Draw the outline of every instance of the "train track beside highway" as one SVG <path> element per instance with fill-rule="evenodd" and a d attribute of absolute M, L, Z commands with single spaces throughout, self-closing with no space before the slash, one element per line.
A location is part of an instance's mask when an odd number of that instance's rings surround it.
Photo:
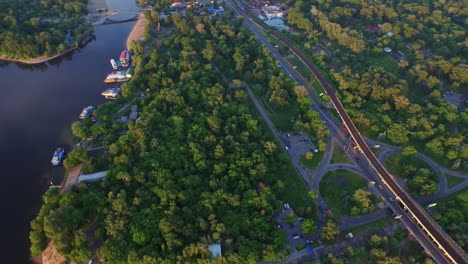
<path fill-rule="evenodd" d="M 468 263 L 468 259 L 467 255 L 450 236 L 446 234 L 443 230 L 421 206 L 398 184 L 394 178 L 379 161 L 369 147 L 353 123 L 335 92 L 323 75 L 315 66 L 299 49 L 283 36 L 273 30 L 253 16 L 245 11 L 237 2 L 233 0 L 234 7 L 241 14 L 255 24 L 272 35 L 287 47 L 310 69 L 326 92 L 348 131 L 359 149 L 368 161 L 370 166 L 375 170 L 383 184 L 387 187 L 399 203 L 400 209 L 391 206 L 396 214 L 405 214 L 405 222 L 407 227 L 415 236 L 428 253 L 439 263 L 450 263 L 459 264 Z"/>

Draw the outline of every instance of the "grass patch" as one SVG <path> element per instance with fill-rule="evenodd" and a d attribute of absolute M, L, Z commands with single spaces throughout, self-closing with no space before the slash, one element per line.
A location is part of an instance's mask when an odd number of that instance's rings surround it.
<path fill-rule="evenodd" d="M 351 228 L 344 230 L 343 233 L 356 232 L 365 231 L 369 231 L 383 228 L 393 221 L 393 217 L 392 216 L 388 216 L 388 217 L 383 218 L 367 224 L 365 224 Z"/>
<path fill-rule="evenodd" d="M 300 163 L 305 167 L 311 169 L 317 168 L 324 155 L 324 152 L 320 152 L 322 151 L 315 153 L 313 153 L 313 158 L 310 160 L 306 159 L 305 155 L 301 156 L 299 159 Z"/>
<path fill-rule="evenodd" d="M 333 153 L 331 160 L 331 163 L 343 163 L 352 164 L 348 158 L 346 154 L 340 147 L 338 144 L 334 144 Z"/>
<path fill-rule="evenodd" d="M 428 202 L 424 204 L 424 207 L 435 202 L 439 203 L 443 203 L 448 202 L 452 200 L 456 199 L 457 196 L 461 194 L 468 193 L 468 187 L 466 187 L 462 189 L 445 197 L 432 201 Z M 436 207 L 437 209 L 437 206 Z"/>
<path fill-rule="evenodd" d="M 384 152 L 384 149 L 382 148 L 377 148 L 371 147 L 371 151 L 373 152 L 376 157 L 379 157 L 382 152 Z"/>
<path fill-rule="evenodd" d="M 287 58 L 287 60 L 291 63 L 293 67 L 296 66 L 298 67 L 296 68 L 295 68 L 302 76 L 308 80 L 312 75 L 312 73 L 308 67 L 300 60 L 298 59 L 296 55 L 292 55 L 292 56 Z"/>
<path fill-rule="evenodd" d="M 386 162 L 386 166 L 392 174 L 396 176 L 401 178 L 405 178 L 404 176 L 407 169 L 406 166 L 410 166 L 414 167 L 418 169 L 424 168 L 429 169 L 432 173 L 430 178 L 438 183 L 439 180 L 432 168 L 425 162 L 418 158 L 414 155 L 406 156 L 401 153 L 397 153 L 387 158 Z"/>
<path fill-rule="evenodd" d="M 366 60 L 368 62 L 369 66 L 376 67 L 380 67 L 384 69 L 386 70 L 384 71 L 390 72 L 394 74 L 397 73 L 398 69 L 398 63 L 391 57 L 387 55 L 383 56 L 375 57 L 367 57 Z"/>
<path fill-rule="evenodd" d="M 315 204 L 308 194 L 309 191 L 302 178 L 292 164 L 287 154 L 284 151 L 280 150 L 275 152 L 275 162 L 280 165 L 281 168 L 276 174 L 271 176 L 282 181 L 285 186 L 284 191 L 278 193 L 278 197 L 283 201 L 291 204 L 297 215 L 304 217 L 315 219 L 317 215 Z M 281 144 L 266 124 L 265 120 L 261 116 L 253 102 L 249 99 L 246 103 L 251 111 L 260 122 L 261 125 L 266 133 L 268 133 L 270 138 L 274 140 L 277 146 L 281 147 Z M 264 108 L 267 113 L 269 112 Z M 259 100 L 261 104 L 263 103 Z"/>
<path fill-rule="evenodd" d="M 464 179 L 459 177 L 454 176 L 444 173 L 443 175 L 445 176 L 447 180 L 447 184 L 449 188 L 458 184 L 464 181 Z"/>
<path fill-rule="evenodd" d="M 280 199 L 291 204 L 293 208 L 297 215 L 309 218 L 316 219 L 316 210 L 315 205 L 313 201 L 308 194 L 308 190 L 306 186 L 301 177 L 293 166 L 288 156 L 283 152 L 277 156 L 277 161 L 283 164 L 282 167 L 283 174 L 277 176 L 284 184 L 287 188 L 279 195 Z"/>
<path fill-rule="evenodd" d="M 257 97 L 257 98 L 261 105 L 264 110 L 277 129 L 282 132 L 288 132 L 293 130 L 292 127 L 294 118 L 297 114 L 299 110 L 299 106 L 295 104 L 289 105 L 291 106 L 283 111 L 273 110 L 265 100 L 265 99 L 261 97 Z"/>
<path fill-rule="evenodd" d="M 312 83 L 312 86 L 315 90 L 320 97 L 320 94 L 323 93 L 325 94 L 325 90 L 324 89 L 320 84 L 316 78 L 315 77 Z"/>
<path fill-rule="evenodd" d="M 368 189 L 368 185 L 367 181 L 358 175 L 346 170 L 338 170 L 327 173 L 323 178 L 320 183 L 320 193 L 324 199 L 331 208 L 333 212 L 339 215 L 349 215 L 351 210 L 352 205 L 351 200 L 352 200 L 352 196 L 356 190 L 362 188 L 366 190 Z"/>
<path fill-rule="evenodd" d="M 413 258 L 420 259 L 420 258 L 424 260 L 425 256 L 424 250 L 416 240 L 409 240 L 408 238 L 401 249 L 400 256 L 398 257 L 405 256 L 412 256 Z"/>

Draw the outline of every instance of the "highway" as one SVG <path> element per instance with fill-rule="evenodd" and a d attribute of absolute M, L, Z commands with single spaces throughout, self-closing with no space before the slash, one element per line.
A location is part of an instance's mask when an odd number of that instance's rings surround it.
<path fill-rule="evenodd" d="M 262 22 L 257 22 L 256 18 L 245 12 L 239 6 L 236 1 L 232 6 L 238 14 L 240 14 L 247 18 L 250 22 L 255 24 L 271 34 L 286 46 L 310 69 L 326 92 L 330 97 L 332 103 L 357 146 L 366 159 L 369 165 L 375 170 L 380 179 L 375 179 L 380 190 L 388 205 L 396 215 L 402 215 L 401 220 L 413 235 L 437 263 L 450 263 L 459 264 L 468 263 L 468 258 L 466 253 L 443 230 L 415 200 L 398 184 L 394 178 L 385 168 L 376 157 L 369 147 L 366 142 L 353 123 L 339 99 L 332 88 L 321 73 L 305 55 L 285 38 L 276 32 L 272 30 Z M 249 25 L 251 31 L 256 34 Z M 288 70 L 289 76 L 293 76 Z"/>

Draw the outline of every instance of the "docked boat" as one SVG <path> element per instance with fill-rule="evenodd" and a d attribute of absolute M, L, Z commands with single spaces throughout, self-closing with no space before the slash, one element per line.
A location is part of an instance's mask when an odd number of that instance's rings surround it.
<path fill-rule="evenodd" d="M 111 59 L 110 62 L 114 70 L 118 70 L 118 68 L 122 66 L 120 62 L 121 61 L 116 61 L 113 59 Z"/>
<path fill-rule="evenodd" d="M 120 55 L 119 59 L 121 64 L 123 65 L 121 66 L 127 67 L 129 63 L 130 59 L 130 56 L 128 50 L 123 50 Z"/>
<path fill-rule="evenodd" d="M 95 109 L 93 106 L 89 106 L 85 107 L 82 111 L 80 115 L 80 119 L 84 119 L 86 117 L 90 116 Z"/>
<path fill-rule="evenodd" d="M 107 99 L 114 99 L 118 97 L 121 93 L 121 89 L 119 88 L 109 88 L 100 94 L 102 95 Z"/>
<path fill-rule="evenodd" d="M 133 69 L 131 66 L 130 69 L 129 67 L 125 73 L 125 75 L 127 78 L 131 78 L 133 75 L 134 70 Z"/>
<path fill-rule="evenodd" d="M 113 83 L 117 82 L 117 79 L 106 79 L 105 78 L 104 83 Z"/>
<path fill-rule="evenodd" d="M 118 82 L 126 82 L 130 80 L 129 78 L 120 78 L 115 80 Z"/>
<path fill-rule="evenodd" d="M 64 157 L 65 151 L 63 148 L 57 148 L 55 151 L 52 159 L 51 162 L 53 166 L 59 166 L 62 162 Z"/>
<path fill-rule="evenodd" d="M 125 78 L 126 76 L 126 71 L 114 71 L 112 72 L 107 75 L 107 79 L 118 78 Z"/>

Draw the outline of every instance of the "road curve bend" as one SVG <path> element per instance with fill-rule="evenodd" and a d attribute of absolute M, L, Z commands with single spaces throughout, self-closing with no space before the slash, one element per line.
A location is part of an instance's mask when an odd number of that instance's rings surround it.
<path fill-rule="evenodd" d="M 326 92 L 329 96 L 333 105 L 356 144 L 368 161 L 378 174 L 382 181 L 390 190 L 406 211 L 407 216 L 411 218 L 418 225 L 407 225 L 408 229 L 413 233 L 423 231 L 424 235 L 434 243 L 421 243 L 428 253 L 432 255 L 436 261 L 458 264 L 468 263 L 468 259 L 467 255 L 450 236 L 446 234 L 443 230 L 421 206 L 397 183 L 395 179 L 385 168 L 376 157 L 367 144 L 363 137 L 356 128 L 341 102 L 330 85 L 321 73 L 309 59 L 298 49 L 284 37 L 271 29 L 262 22 L 257 22 L 256 18 L 244 11 L 235 0 L 233 0 L 234 6 L 238 12 L 255 24 L 271 34 L 286 46 L 310 69 Z M 422 230 L 413 230 L 418 227 Z M 440 257 L 443 256 L 444 260 Z"/>

